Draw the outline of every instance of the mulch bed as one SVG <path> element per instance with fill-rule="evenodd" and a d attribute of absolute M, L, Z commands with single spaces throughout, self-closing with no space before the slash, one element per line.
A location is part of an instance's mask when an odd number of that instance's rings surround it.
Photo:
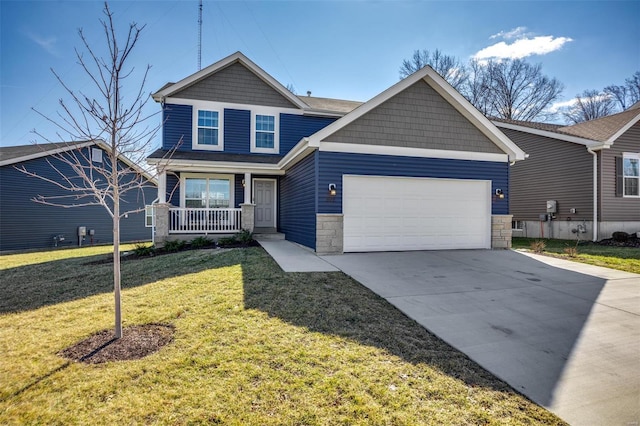
<path fill-rule="evenodd" d="M 114 330 L 103 330 L 76 344 L 59 352 L 58 355 L 71 360 L 91 364 L 96 364 L 114 361 L 121 361 L 139 359 L 156 352 L 173 340 L 174 326 L 166 324 L 145 324 L 123 328 L 123 337 L 115 340 Z"/>
<path fill-rule="evenodd" d="M 605 239 L 597 242 L 596 244 L 605 246 L 624 247 L 640 248 L 640 238 L 630 238 L 625 241 L 617 241 L 612 238 L 610 239 Z"/>
<path fill-rule="evenodd" d="M 121 253 L 121 262 L 134 260 L 145 259 L 152 257 L 176 253 L 184 251 L 208 249 L 212 250 L 217 249 L 243 248 L 250 247 L 259 247 L 260 245 L 257 241 L 253 240 L 248 243 L 244 243 L 224 244 L 225 245 L 212 244 L 208 246 L 202 246 L 194 247 L 187 243 L 185 246 L 178 250 L 174 250 L 170 251 L 162 249 L 157 249 L 151 253 L 147 254 L 139 255 L 132 251 Z M 113 256 L 109 255 L 108 257 L 98 260 L 87 262 L 86 265 L 100 265 L 113 263 Z"/>

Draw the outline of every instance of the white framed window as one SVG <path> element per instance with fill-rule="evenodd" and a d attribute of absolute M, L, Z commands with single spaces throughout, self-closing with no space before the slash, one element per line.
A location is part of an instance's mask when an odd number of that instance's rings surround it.
<path fill-rule="evenodd" d="M 518 220 L 512 220 L 512 230 L 517 230 L 519 231 L 524 229 L 524 221 Z"/>
<path fill-rule="evenodd" d="M 222 151 L 224 149 L 223 138 L 223 115 L 222 111 L 205 106 L 199 106 L 195 105 L 193 115 L 193 123 L 192 148 L 200 150 Z"/>
<path fill-rule="evenodd" d="M 234 175 L 202 174 L 181 174 L 181 206 L 188 208 L 234 208 Z"/>
<path fill-rule="evenodd" d="M 153 227 L 155 226 L 154 207 L 153 205 L 146 205 L 145 208 L 145 227 Z"/>
<path fill-rule="evenodd" d="M 251 152 L 260 153 L 279 153 L 279 114 L 274 111 L 254 109 L 251 116 Z"/>
<path fill-rule="evenodd" d="M 93 147 L 91 150 L 91 161 L 95 163 L 102 163 L 102 150 L 98 148 Z"/>
<path fill-rule="evenodd" d="M 640 153 L 623 153 L 622 162 L 622 195 L 625 197 L 640 197 Z"/>

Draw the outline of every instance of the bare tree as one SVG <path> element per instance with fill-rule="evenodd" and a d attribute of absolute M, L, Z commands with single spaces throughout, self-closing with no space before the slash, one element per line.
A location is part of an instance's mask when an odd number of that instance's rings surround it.
<path fill-rule="evenodd" d="M 444 54 L 439 49 L 435 49 L 432 54 L 429 50 L 415 50 L 411 59 L 404 60 L 399 71 L 400 79 L 404 79 L 410 75 L 428 65 L 430 66 L 457 90 L 465 83 L 468 77 L 468 72 L 466 68 L 456 57 Z"/>
<path fill-rule="evenodd" d="M 140 208 L 127 209 L 121 202 L 126 194 L 135 192 L 143 196 L 145 187 L 153 186 L 148 175 L 142 173 L 134 164 L 139 163 L 148 152 L 150 145 L 160 126 L 148 124 L 153 115 L 145 115 L 144 108 L 149 98 L 144 89 L 150 66 L 134 76 L 134 69 L 127 64 L 145 26 L 130 23 L 123 45 L 118 41 L 112 12 L 106 2 L 103 10 L 106 19 L 100 20 L 106 40 L 108 55 L 102 57 L 89 44 L 82 29 L 78 31 L 87 57 L 76 49 L 77 62 L 92 83 L 90 90 L 95 90 L 95 96 L 85 91 L 74 91 L 53 69 L 52 71 L 70 98 L 69 102 L 59 101 L 61 109 L 54 119 L 36 111 L 56 127 L 59 140 L 69 140 L 61 135 L 66 135 L 72 140 L 103 141 L 107 147 L 105 160 L 102 164 L 94 162 L 86 150 L 72 150 L 55 156 L 57 163 L 49 162 L 61 179 L 56 179 L 37 174 L 21 168 L 24 173 L 47 181 L 69 192 L 68 196 L 37 196 L 34 201 L 44 204 L 68 208 L 96 205 L 104 207 L 113 221 L 113 275 L 115 306 L 115 338 L 122 338 L 120 251 L 120 219 L 129 214 L 144 210 Z M 125 91 L 122 86 L 125 80 L 140 75 L 133 92 Z M 64 171 L 60 164 L 70 167 L 72 175 Z M 51 143 L 49 138 L 35 131 L 37 135 Z M 120 161 L 124 156 L 132 162 Z M 133 93 L 128 100 L 127 93 Z"/>
<path fill-rule="evenodd" d="M 630 78 L 625 79 L 625 85 L 612 85 L 605 87 L 604 91 L 609 94 L 614 98 L 621 110 L 625 110 L 632 105 L 640 101 L 640 71 L 636 71 Z"/>
<path fill-rule="evenodd" d="M 286 85 L 286 89 L 291 92 L 291 93 L 295 95 L 297 94 L 294 85 L 291 83 L 290 83 Z"/>
<path fill-rule="evenodd" d="M 608 93 L 602 93 L 596 90 L 586 90 L 580 95 L 576 96 L 574 105 L 562 113 L 569 123 L 575 124 L 607 116 L 613 113 L 615 109 L 615 105 L 612 96 Z"/>
<path fill-rule="evenodd" d="M 555 113 L 550 110 L 552 103 L 558 99 L 563 89 L 562 85 L 558 80 L 543 75 L 541 64 L 533 65 L 521 59 L 505 60 L 483 62 L 472 59 L 467 65 L 462 64 L 459 60 L 436 49 L 433 53 L 426 50 L 415 50 L 411 58 L 404 60 L 400 68 L 400 79 L 404 78 L 428 64 L 474 105 L 479 111 L 488 116 L 527 121 L 536 120 L 547 120 L 555 118 Z"/>
<path fill-rule="evenodd" d="M 489 75 L 486 71 L 483 64 L 473 58 L 469 63 L 468 71 L 469 69 L 468 78 L 465 83 L 461 86 L 459 90 L 463 96 L 481 112 L 485 115 L 490 115 L 491 106 L 490 102 L 491 98 L 490 94 L 491 86 Z"/>
<path fill-rule="evenodd" d="M 485 65 L 481 66 L 480 77 L 488 87 L 484 94 L 489 98 L 482 101 L 487 105 L 486 115 L 509 119 L 526 121 L 541 120 L 549 120 L 554 118 L 555 114 L 548 109 L 553 102 L 558 99 L 563 89 L 562 85 L 557 79 L 547 77 L 542 73 L 541 64 L 532 65 L 520 59 L 512 60 L 490 61 Z"/>

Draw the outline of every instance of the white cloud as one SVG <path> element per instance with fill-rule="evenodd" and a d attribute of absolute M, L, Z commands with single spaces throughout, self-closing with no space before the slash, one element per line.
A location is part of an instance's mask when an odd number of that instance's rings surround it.
<path fill-rule="evenodd" d="M 509 31 L 501 31 L 498 33 L 491 36 L 490 35 L 490 39 L 500 38 L 509 40 L 510 39 L 518 38 L 525 35 L 526 27 L 521 26 L 513 29 Z"/>
<path fill-rule="evenodd" d="M 577 97 L 566 101 L 558 102 L 552 104 L 550 108 L 551 112 L 557 112 L 561 110 L 569 109 L 575 106 L 578 101 Z M 611 97 L 612 96 L 606 93 L 602 92 L 595 96 L 589 97 L 585 97 L 581 96 L 584 102 L 591 100 L 596 101 L 601 101 Z"/>
<path fill-rule="evenodd" d="M 44 38 L 36 34 L 30 32 L 26 34 L 31 40 L 37 44 L 42 48 L 48 53 L 54 56 L 59 56 L 58 52 L 56 48 L 57 38 L 53 37 Z"/>
<path fill-rule="evenodd" d="M 577 102 L 577 98 L 574 98 L 567 101 L 557 102 L 552 104 L 549 110 L 554 113 L 566 108 L 570 108 L 574 106 Z"/>
<path fill-rule="evenodd" d="M 521 38 L 510 44 L 503 41 L 492 45 L 478 51 L 472 58 L 479 60 L 496 59 L 518 59 L 533 55 L 543 55 L 558 50 L 565 44 L 574 40 L 567 37 L 539 36 L 531 38 Z"/>

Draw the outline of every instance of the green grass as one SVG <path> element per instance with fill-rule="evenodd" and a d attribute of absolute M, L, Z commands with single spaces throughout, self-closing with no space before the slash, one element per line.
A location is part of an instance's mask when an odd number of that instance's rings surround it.
<path fill-rule="evenodd" d="M 57 252 L 53 259 L 48 252 L 0 257 L 0 354 L 0 424 L 95 424 L 376 425 L 563 424 L 558 418 L 530 401 L 403 315 L 388 303 L 342 273 L 284 273 L 260 247 L 227 251 L 197 250 L 122 263 L 124 326 L 151 322 L 170 323 L 176 328 L 174 341 L 155 354 L 140 360 L 92 365 L 68 362 L 56 353 L 102 329 L 112 327 L 111 265 L 87 265 L 107 255 L 86 251 L 84 257 L 73 251 Z"/>
<path fill-rule="evenodd" d="M 514 237 L 512 240 L 512 248 L 517 249 L 531 249 L 531 243 L 535 241 L 543 241 L 545 245 L 543 253 L 549 255 L 583 263 L 606 267 L 634 273 L 640 273 L 640 249 L 636 248 L 624 247 L 603 246 L 589 242 L 582 242 L 576 246 L 576 240 L 539 239 L 531 238 Z M 576 248 L 577 252 L 576 256 L 571 256 L 565 253 L 566 248 Z"/>

